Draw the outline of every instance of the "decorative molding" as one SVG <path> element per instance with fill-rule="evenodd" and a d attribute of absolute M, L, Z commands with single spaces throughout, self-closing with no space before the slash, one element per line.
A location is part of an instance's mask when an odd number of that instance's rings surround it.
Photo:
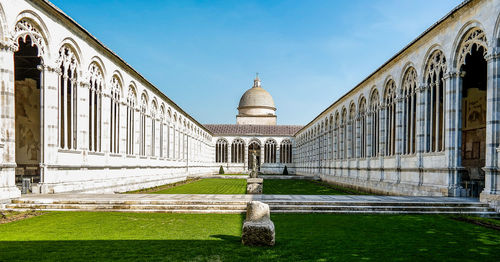
<path fill-rule="evenodd" d="M 481 29 L 475 28 L 474 30 L 470 30 L 465 36 L 458 53 L 458 60 L 457 69 L 461 68 L 461 66 L 465 64 L 465 60 L 466 56 L 471 54 L 473 46 L 476 45 L 476 49 L 478 52 L 480 47 L 483 47 L 483 56 L 486 57 L 488 48 L 487 42 L 486 35 Z"/>

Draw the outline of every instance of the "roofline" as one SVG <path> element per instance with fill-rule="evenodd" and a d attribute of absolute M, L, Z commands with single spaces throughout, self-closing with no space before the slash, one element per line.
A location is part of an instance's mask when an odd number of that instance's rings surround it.
<path fill-rule="evenodd" d="M 146 83 L 151 88 L 162 96 L 166 101 L 170 103 L 179 111 L 188 117 L 192 121 L 209 134 L 213 136 L 212 132 L 206 128 L 189 114 L 186 112 L 165 94 L 130 65 L 123 59 L 105 45 L 88 31 L 87 30 L 59 8 L 48 0 L 27 0 L 34 4 L 43 3 L 49 8 L 55 11 L 66 19 L 84 33 L 92 40 L 106 51 L 113 57 L 119 60 L 124 66 L 130 70 L 139 77 L 139 79 Z"/>
<path fill-rule="evenodd" d="M 362 85 L 366 82 L 373 76 L 380 71 L 387 65 L 394 60 L 412 46 L 419 40 L 426 35 L 459 10 L 474 0 L 465 0 L 457 6 L 440 19 L 435 23 L 428 28 L 415 39 L 408 44 L 404 47 L 378 68 L 350 90 L 338 99 L 333 102 L 333 103 L 320 113 L 312 120 L 296 133 L 294 136 L 306 129 L 321 116 L 330 109 L 332 108 L 345 97 L 352 93 L 356 89 Z"/>

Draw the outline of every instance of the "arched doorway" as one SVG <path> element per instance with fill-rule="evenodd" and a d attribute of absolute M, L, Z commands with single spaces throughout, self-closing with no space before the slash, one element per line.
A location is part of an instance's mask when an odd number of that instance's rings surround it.
<path fill-rule="evenodd" d="M 260 171 L 261 155 L 261 146 L 256 142 L 251 142 L 248 148 L 248 169 L 251 170 L 253 166 L 253 153 L 255 153 L 256 157 L 257 166 L 257 170 Z"/>
<path fill-rule="evenodd" d="M 487 107 L 487 63 L 484 57 L 485 51 L 484 47 L 475 43 L 470 47 L 470 51 L 465 55 L 460 68 L 460 73 L 462 84 L 462 95 L 461 106 L 462 112 L 461 119 L 462 123 L 461 128 L 462 135 L 461 148 L 461 162 L 464 169 L 461 178 L 461 186 L 465 189 L 467 197 L 479 197 L 485 186 L 485 173 L 482 168 L 486 165 L 486 129 Z"/>
<path fill-rule="evenodd" d="M 14 91 L 15 97 L 15 158 L 17 166 L 16 169 L 16 183 L 22 183 L 22 178 L 28 178 L 34 183 L 40 182 L 40 162 L 41 158 L 40 151 L 41 146 L 40 125 L 40 98 L 41 74 L 37 66 L 41 64 L 38 47 L 32 43 L 30 36 L 18 37 L 19 49 L 14 54 L 15 87 Z"/>

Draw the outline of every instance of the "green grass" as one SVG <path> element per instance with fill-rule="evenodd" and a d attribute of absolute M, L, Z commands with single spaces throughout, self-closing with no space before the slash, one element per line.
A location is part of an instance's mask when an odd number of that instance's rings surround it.
<path fill-rule="evenodd" d="M 463 222 L 453 220 L 445 216 L 421 215 L 340 215 L 318 214 L 273 214 L 272 218 L 276 227 L 276 247 L 247 247 L 241 245 L 240 240 L 243 215 L 221 214 L 202 215 L 188 214 L 74 212 L 52 212 L 44 215 L 7 224 L 0 225 L 0 261 L 21 260 L 55 260 L 60 261 L 135 260 L 204 261 L 319 261 L 341 260 L 357 261 L 361 260 L 384 261 L 404 260 L 417 261 L 500 261 L 500 232 Z"/>
<path fill-rule="evenodd" d="M 202 179 L 197 181 L 190 183 L 154 192 L 154 194 L 246 194 L 246 179 Z"/>
<path fill-rule="evenodd" d="M 296 195 L 334 195 L 357 194 L 362 194 L 356 191 L 334 186 L 329 185 L 323 182 L 307 180 L 297 180 L 269 179 L 265 179 L 263 186 L 263 193 L 266 194 Z"/>
<path fill-rule="evenodd" d="M 159 188 L 147 190 L 143 190 L 138 193 L 170 194 L 246 194 L 246 179 L 223 179 L 211 178 L 209 179 L 203 179 L 188 183 L 164 189 Z M 300 195 L 317 195 L 362 194 L 359 192 L 344 188 L 334 186 L 318 181 L 302 180 L 264 179 L 264 194 L 277 194 Z"/>

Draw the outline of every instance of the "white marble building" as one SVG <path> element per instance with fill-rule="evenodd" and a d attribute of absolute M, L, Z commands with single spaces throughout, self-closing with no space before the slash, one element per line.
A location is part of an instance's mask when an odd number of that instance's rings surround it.
<path fill-rule="evenodd" d="M 235 125 L 202 125 L 83 28 L 47 0 L 0 0 L 0 200 L 21 195 L 17 185 L 23 177 L 33 180 L 33 193 L 53 193 L 69 191 L 96 192 L 124 191 L 182 180 L 188 176 L 216 173 L 222 165 L 227 173 L 248 171 L 250 152 L 257 152 L 261 173 L 281 172 L 286 165 L 291 173 L 320 176 L 325 181 L 387 194 L 446 196 L 481 196 L 482 201 L 500 201 L 499 157 L 500 131 L 500 0 L 467 0 L 433 25 L 356 86 L 303 127 L 277 125 L 276 107 L 270 94 L 263 89 L 258 78 L 241 99 Z"/>
<path fill-rule="evenodd" d="M 317 116 L 295 135 L 297 145 L 295 162 L 298 174 L 320 174 L 323 180 L 387 194 L 450 196 L 480 196 L 483 201 L 498 201 L 500 192 L 498 148 L 500 137 L 500 57 L 500 0 L 473 0 L 464 2 L 432 26 L 360 83 Z"/>
<path fill-rule="evenodd" d="M 211 133 L 125 62 L 64 13 L 48 1 L 0 0 L 0 111 L 1 119 L 0 162 L 0 199 L 20 196 L 20 192 L 16 185 L 21 178 L 30 178 L 33 182 L 33 193 L 54 193 L 67 191 L 108 192 L 129 190 L 183 180 L 190 174 L 201 174 L 212 172 L 214 147 Z"/>

